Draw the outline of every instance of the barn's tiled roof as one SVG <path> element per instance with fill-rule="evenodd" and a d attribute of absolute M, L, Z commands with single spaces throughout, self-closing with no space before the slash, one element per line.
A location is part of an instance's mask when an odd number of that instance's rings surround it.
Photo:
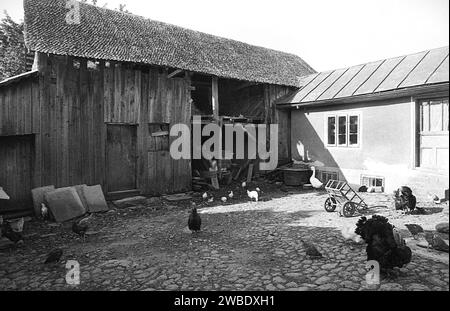
<path fill-rule="evenodd" d="M 298 78 L 316 72 L 298 56 L 207 34 L 133 15 L 80 3 L 81 23 L 76 25 L 66 23 L 66 15 L 69 11 L 65 7 L 67 0 L 24 0 L 25 20 L 25 35 L 26 43 L 29 48 L 40 52 L 98 59 L 132 62 L 164 66 L 223 77 L 256 82 L 293 86 L 298 86 Z"/>
<path fill-rule="evenodd" d="M 412 87 L 445 83 L 449 83 L 449 46 L 414 54 L 377 61 L 347 68 L 312 74 L 301 78 L 300 83 L 302 87 L 298 90 L 280 100 L 278 104 L 305 104 L 317 102 L 340 100 L 361 95 L 377 94 L 389 91 L 401 90 L 405 90 Z"/>

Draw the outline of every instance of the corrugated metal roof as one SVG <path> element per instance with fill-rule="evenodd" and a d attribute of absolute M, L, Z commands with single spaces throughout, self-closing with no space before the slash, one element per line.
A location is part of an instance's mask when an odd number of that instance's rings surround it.
<path fill-rule="evenodd" d="M 351 96 L 358 90 L 358 88 L 368 80 L 380 66 L 383 62 L 384 61 L 376 61 L 378 62 L 369 63 L 364 66 L 350 81 L 335 97 L 339 97 L 337 98 Z"/>
<path fill-rule="evenodd" d="M 318 101 L 330 100 L 389 91 L 411 87 L 432 84 L 449 82 L 449 46 L 430 50 L 409 55 L 381 60 L 347 68 L 310 75 L 302 78 L 301 82 L 302 88 L 293 94 L 284 98 L 278 103 L 285 104 L 308 103 Z"/>

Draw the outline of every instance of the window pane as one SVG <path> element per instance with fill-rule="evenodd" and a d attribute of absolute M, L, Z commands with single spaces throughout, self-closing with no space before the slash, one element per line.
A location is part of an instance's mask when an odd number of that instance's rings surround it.
<path fill-rule="evenodd" d="M 358 143 L 358 136 L 359 120 L 358 116 L 350 116 L 349 121 L 349 144 L 352 145 L 357 145 Z"/>
<path fill-rule="evenodd" d="M 421 118 L 422 122 L 422 128 L 421 130 L 425 132 L 429 131 L 429 107 L 428 102 L 424 102 L 423 104 L 422 102 L 422 114 Z"/>
<path fill-rule="evenodd" d="M 346 137 L 347 125 L 347 121 L 346 123 L 347 117 L 345 116 L 340 116 L 338 119 L 338 141 L 339 145 L 346 145 Z"/>
<path fill-rule="evenodd" d="M 334 145 L 336 142 L 336 118 L 334 117 L 328 117 L 328 144 L 330 145 Z"/>
<path fill-rule="evenodd" d="M 432 101 L 430 104 L 430 131 L 435 132 L 437 132 L 442 131 L 442 108 L 441 101 Z"/>
<path fill-rule="evenodd" d="M 449 104 L 448 100 L 445 100 L 443 103 L 443 131 L 449 131 Z"/>

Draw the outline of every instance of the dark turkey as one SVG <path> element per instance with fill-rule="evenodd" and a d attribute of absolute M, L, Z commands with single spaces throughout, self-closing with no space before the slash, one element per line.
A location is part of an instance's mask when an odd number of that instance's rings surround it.
<path fill-rule="evenodd" d="M 44 263 L 47 264 L 55 263 L 59 262 L 62 256 L 63 252 L 61 249 L 54 249 L 48 254 L 47 258 Z"/>
<path fill-rule="evenodd" d="M 21 233 L 13 231 L 10 224 L 7 222 L 3 222 L 2 226 L 1 227 L 2 236 L 6 237 L 8 239 L 12 242 L 16 244 L 23 240 L 23 237 Z"/>
<path fill-rule="evenodd" d="M 405 224 L 405 226 L 413 236 L 416 240 L 417 236 L 421 233 L 424 233 L 424 229 L 419 225 L 415 224 Z"/>
<path fill-rule="evenodd" d="M 323 256 L 318 250 L 312 243 L 304 242 L 306 241 L 301 240 L 302 243 L 304 248 L 305 248 L 306 255 L 312 258 L 322 258 Z"/>
<path fill-rule="evenodd" d="M 201 227 L 201 218 L 197 211 L 198 210 L 194 207 L 191 212 L 189 216 L 188 223 L 188 227 L 190 231 L 196 232 L 200 231 Z"/>
<path fill-rule="evenodd" d="M 366 250 L 367 256 L 367 261 L 375 260 L 379 263 L 382 270 L 391 270 L 395 267 L 401 268 L 406 265 L 411 261 L 412 253 L 410 248 L 405 245 L 404 240 L 395 237 L 394 227 L 389 223 L 387 218 L 375 214 L 370 220 L 365 217 L 360 218 L 357 224 L 357 228 L 355 232 L 362 237 L 367 244 Z"/>
<path fill-rule="evenodd" d="M 91 216 L 87 217 L 86 217 L 78 221 L 75 221 L 72 226 L 72 231 L 84 239 L 86 233 L 89 228 L 89 221 L 91 217 Z"/>
<path fill-rule="evenodd" d="M 417 203 L 416 198 L 412 193 L 412 189 L 406 186 L 402 186 L 394 192 L 394 196 L 395 208 L 397 210 L 408 210 L 411 212 L 415 210 L 416 210 L 416 203 Z M 419 212 L 424 212 L 424 210 L 420 208 L 417 208 L 418 213 Z"/>

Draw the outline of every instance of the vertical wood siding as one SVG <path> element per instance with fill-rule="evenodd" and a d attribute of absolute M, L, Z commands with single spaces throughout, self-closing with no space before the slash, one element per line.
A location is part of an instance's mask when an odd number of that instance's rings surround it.
<path fill-rule="evenodd" d="M 188 78 L 167 79 L 167 71 L 151 67 L 139 67 L 121 63 L 108 63 L 100 62 L 95 70 L 88 67 L 86 59 L 75 59 L 71 57 L 39 54 L 39 75 L 25 79 L 0 88 L 0 136 L 12 136 L 33 134 L 33 147 L 8 152 L 8 163 L 15 163 L 20 160 L 10 159 L 10 154 L 22 154 L 28 150 L 28 157 L 33 160 L 33 171 L 16 177 L 7 175 L 13 185 L 20 187 L 23 178 L 29 178 L 31 188 L 48 185 L 60 187 L 82 184 L 101 184 L 106 192 L 107 187 L 106 160 L 106 132 L 107 124 L 137 125 L 137 186 L 143 194 L 158 194 L 189 190 L 191 185 L 191 177 L 190 160 L 173 161 L 168 151 L 155 153 L 148 150 L 149 123 L 165 123 L 171 125 L 178 123 L 190 124 L 190 82 Z M 5 144 L 0 142 L 0 149 L 5 150 Z M 18 193 L 18 189 L 10 189 L 11 193 Z"/>
<path fill-rule="evenodd" d="M 26 146 L 18 143 L 15 151 L 8 151 L 8 163 L 22 163 L 25 156 L 33 160 L 28 170 L 17 174 L 11 182 L 18 189 L 12 189 L 10 193 L 19 193 L 19 188 L 26 178 L 31 188 L 49 185 L 60 187 L 82 184 L 101 184 L 106 192 L 107 187 L 106 158 L 107 124 L 131 125 L 136 126 L 137 171 L 136 176 L 137 188 L 144 194 L 159 194 L 183 191 L 191 189 L 191 160 L 172 160 L 166 143 L 161 145 L 160 139 L 150 139 L 151 127 L 161 123 L 166 128 L 178 123 L 191 125 L 190 78 L 168 78 L 166 70 L 160 68 L 113 62 L 98 62 L 95 70 L 88 66 L 88 60 L 63 56 L 47 55 L 38 53 L 39 74 L 5 86 L 0 86 L 0 136 L 13 136 L 30 135 L 32 143 Z M 274 108 L 269 103 L 270 113 L 261 113 L 267 105 L 266 100 L 270 102 L 287 93 L 290 88 L 271 86 L 255 101 L 241 98 L 228 108 L 246 107 L 259 115 L 265 115 L 272 120 L 277 118 Z M 5 153 L 0 160 L 6 162 L 6 144 L 0 141 L 0 149 Z M 173 142 L 176 137 L 169 137 L 169 143 Z"/>

